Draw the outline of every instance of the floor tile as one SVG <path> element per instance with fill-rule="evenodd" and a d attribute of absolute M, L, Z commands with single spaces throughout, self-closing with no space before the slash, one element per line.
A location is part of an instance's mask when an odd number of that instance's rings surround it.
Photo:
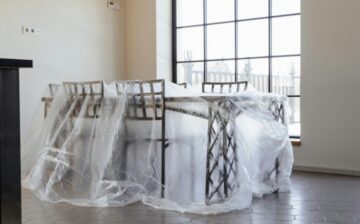
<path fill-rule="evenodd" d="M 278 224 L 339 223 L 360 223 L 360 196 L 359 192 L 360 186 L 360 177 L 356 177 L 335 175 L 301 172 L 294 172 L 292 179 L 292 185 L 291 192 L 274 194 L 254 199 L 251 207 L 240 211 L 234 211 L 226 214 L 212 215 L 207 216 L 194 214 L 183 214 L 175 212 L 155 209 L 140 203 L 118 208 L 87 208 L 74 206 L 64 203 L 54 204 L 43 202 L 38 199 L 29 191 L 23 189 L 22 200 L 22 218 L 24 224 L 133 224 L 137 223 L 162 224 L 178 224 L 182 223 L 191 224 Z"/>

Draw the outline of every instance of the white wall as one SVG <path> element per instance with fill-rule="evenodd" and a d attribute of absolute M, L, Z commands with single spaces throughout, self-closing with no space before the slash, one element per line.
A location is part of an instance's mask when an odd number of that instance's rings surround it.
<path fill-rule="evenodd" d="M 163 79 L 171 80 L 171 28 L 171 0 L 126 0 L 126 75 L 126 79 L 140 79 L 138 80 L 162 78 Z"/>
<path fill-rule="evenodd" d="M 22 70 L 21 75 L 21 123 L 22 135 L 26 131 L 36 106 L 34 103 L 39 102 L 42 92 L 48 83 L 59 83 L 65 80 L 73 81 L 86 80 L 103 80 L 108 81 L 125 78 L 125 24 L 124 1 L 120 1 L 122 8 L 119 12 L 110 10 L 106 7 L 106 0 L 63 0 L 59 1 L 51 0 L 0 0 L 0 58 L 21 58 L 34 60 L 34 68 Z M 41 36 L 26 36 L 21 33 L 21 25 L 29 25 L 39 28 L 43 31 Z"/>
<path fill-rule="evenodd" d="M 302 146 L 294 149 L 296 165 L 336 169 L 360 171 L 360 146 L 359 142 L 360 134 L 360 31 L 359 27 L 360 15 L 360 0 L 302 0 L 302 78 L 301 82 L 302 88 L 301 110 L 302 122 Z"/>
<path fill-rule="evenodd" d="M 126 0 L 126 62 L 127 66 L 126 75 L 126 79 L 137 79 L 141 80 L 148 79 L 156 79 L 156 0 Z"/>

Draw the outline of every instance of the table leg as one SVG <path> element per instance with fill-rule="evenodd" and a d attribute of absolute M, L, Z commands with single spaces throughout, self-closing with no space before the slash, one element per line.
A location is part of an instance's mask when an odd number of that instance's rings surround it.
<path fill-rule="evenodd" d="M 206 164 L 205 199 L 206 204 L 211 204 L 223 202 L 230 196 L 232 192 L 238 185 L 238 181 L 237 177 L 238 171 L 237 156 L 233 122 L 226 114 L 225 117 L 217 110 L 209 107 L 208 132 L 208 140 Z"/>

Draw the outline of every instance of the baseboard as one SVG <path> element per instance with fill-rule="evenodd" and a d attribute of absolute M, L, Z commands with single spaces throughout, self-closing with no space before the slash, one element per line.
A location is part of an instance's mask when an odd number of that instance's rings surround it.
<path fill-rule="evenodd" d="M 297 171 L 301 171 L 314 172 L 321 173 L 336 174 L 341 175 L 356 176 L 360 176 L 360 170 L 350 170 L 340 169 L 326 168 L 320 167 L 304 166 L 294 165 L 293 168 L 293 170 Z"/>

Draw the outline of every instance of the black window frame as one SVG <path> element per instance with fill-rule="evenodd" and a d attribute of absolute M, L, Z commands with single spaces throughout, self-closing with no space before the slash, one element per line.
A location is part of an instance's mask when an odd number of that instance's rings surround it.
<path fill-rule="evenodd" d="M 298 13 L 293 13 L 277 15 L 272 15 L 272 4 L 273 0 L 268 0 L 268 16 L 250 18 L 244 19 L 238 19 L 238 0 L 234 0 L 234 20 L 207 23 L 207 0 L 203 0 L 203 20 L 201 24 L 188 25 L 182 26 L 177 26 L 177 0 L 172 0 L 172 81 L 177 84 L 177 65 L 180 63 L 192 63 L 199 62 L 203 63 L 204 69 L 203 80 L 206 81 L 207 73 L 207 63 L 215 61 L 235 61 L 235 81 L 239 81 L 238 78 L 238 60 L 264 59 L 268 59 L 268 92 L 271 93 L 273 88 L 272 83 L 272 58 L 293 57 L 299 57 L 301 60 L 301 52 L 298 54 L 290 54 L 272 55 L 272 22 L 274 18 L 288 17 L 295 16 L 301 16 L 301 11 Z M 268 53 L 266 56 L 244 57 L 238 57 L 238 23 L 248 21 L 261 20 L 266 18 L 268 22 Z M 211 59 L 207 59 L 207 27 L 212 25 L 225 24 L 230 24 L 233 23 L 235 27 L 234 33 L 235 35 L 235 58 Z M 177 30 L 185 28 L 192 28 L 194 27 L 204 27 L 203 31 L 204 41 L 203 39 L 204 49 L 204 53 L 203 60 L 177 61 Z M 301 98 L 301 94 L 296 95 L 286 95 L 290 98 Z M 289 138 L 300 139 L 300 136 L 291 136 Z"/>

